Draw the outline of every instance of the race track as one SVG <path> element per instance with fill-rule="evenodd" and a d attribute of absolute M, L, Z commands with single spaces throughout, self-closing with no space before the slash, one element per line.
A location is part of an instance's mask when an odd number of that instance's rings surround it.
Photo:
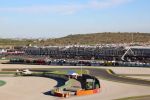
<path fill-rule="evenodd" d="M 84 68 L 84 70 L 88 70 L 90 75 L 96 76 L 100 78 L 109 80 L 110 81 L 120 82 L 125 83 L 132 84 L 136 85 L 134 84 L 139 85 L 150 86 L 150 81 L 149 80 L 139 79 L 127 77 L 118 75 L 113 72 L 109 71 L 111 70 L 98 68 L 97 69 L 93 68 Z M 55 68 L 49 69 L 50 68 L 46 69 L 41 69 L 41 71 L 48 71 L 46 70 L 53 71 L 57 71 L 55 70 L 60 71 L 58 70 L 63 71 L 76 69 L 80 70 L 80 68 Z"/>
<path fill-rule="evenodd" d="M 83 100 L 85 99 L 90 100 L 94 98 L 95 98 L 95 100 L 103 99 L 104 100 L 112 100 L 125 97 L 132 96 L 145 95 L 149 95 L 150 91 L 149 85 L 150 87 L 150 81 L 146 80 L 136 79 L 120 76 L 116 74 L 111 72 L 110 70 L 101 68 L 99 67 L 95 68 L 89 67 L 83 67 L 83 70 L 89 70 L 89 74 L 98 77 L 101 83 L 102 88 L 102 92 L 99 94 L 87 96 L 71 98 L 68 99 L 71 100 Z M 41 71 L 59 71 L 59 70 L 63 71 L 76 69 L 80 70 L 81 67 L 79 66 L 73 66 L 75 67 L 67 66 L 52 66 L 34 65 L 1 65 L 0 69 L 12 69 L 16 70 L 17 68 L 24 69 L 29 69 Z M 16 88 L 20 89 L 21 88 L 16 87 L 10 82 L 8 81 L 13 80 L 11 78 L 8 80 L 7 81 L 7 77 L 2 78 L 1 76 L 1 80 L 3 80 L 7 82 L 6 86 L 2 87 L 1 88 L 0 92 L 3 93 L 5 93 L 7 95 L 1 95 L 0 97 L 7 98 L 6 96 L 11 93 L 12 93 L 11 90 Z M 50 84 L 45 85 L 41 82 L 43 82 L 43 78 L 40 82 L 39 78 L 37 81 L 38 82 L 41 89 L 43 89 L 43 85 L 45 90 L 44 89 L 45 93 L 47 89 L 50 90 L 53 86 L 57 85 L 57 83 L 55 83 L 55 85 L 50 82 L 47 82 Z M 55 100 L 59 98 L 55 98 L 48 95 L 42 95 L 42 96 L 38 97 L 40 96 L 36 97 L 39 98 L 41 97 L 44 100 L 50 99 L 53 100 Z M 22 83 L 22 77 L 19 77 L 19 80 L 15 80 L 15 83 L 17 87 L 19 83 L 20 85 L 20 79 Z M 11 98 L 6 100 L 12 100 L 10 99 L 14 98 L 14 100 L 20 100 L 18 99 L 20 98 L 13 95 L 8 97 L 10 97 Z M 32 98 L 34 94 L 30 95 L 27 96 L 31 99 Z M 30 87 L 26 89 L 26 91 L 30 90 Z M 26 100 L 26 96 L 22 99 Z M 12 84 L 11 88 L 9 85 L 9 84 Z M 29 83 L 32 83 L 30 79 Z M 25 93 L 20 92 L 19 93 L 23 94 Z M 3 92 L 6 91 L 7 89 L 7 93 Z M 18 92 L 17 93 L 14 95 L 18 95 Z M 52 87 L 49 87 L 49 85 L 52 86 Z M 9 88 L 6 89 L 6 87 L 9 87 Z M 28 77 L 26 77 L 27 79 L 28 81 Z M 42 90 L 39 90 L 36 92 L 40 91 Z M 33 87 L 32 84 L 31 87 Z M 10 93 L 8 92 L 9 90 L 10 92 Z M 35 94 L 37 95 L 39 93 Z M 150 98 L 146 99 L 149 100 L 149 99 Z M 40 95 L 42 94 L 39 94 Z"/>

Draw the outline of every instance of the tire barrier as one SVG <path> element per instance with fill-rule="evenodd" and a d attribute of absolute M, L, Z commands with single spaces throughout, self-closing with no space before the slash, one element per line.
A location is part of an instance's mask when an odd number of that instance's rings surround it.
<path fill-rule="evenodd" d="M 70 93 L 68 92 L 64 93 L 58 89 L 53 89 L 55 90 L 51 91 L 51 95 L 53 93 L 54 96 L 66 98 L 70 97 Z"/>

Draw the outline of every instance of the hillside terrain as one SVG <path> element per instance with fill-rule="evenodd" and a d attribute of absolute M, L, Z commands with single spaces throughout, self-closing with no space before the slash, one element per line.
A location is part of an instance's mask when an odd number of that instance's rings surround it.
<path fill-rule="evenodd" d="M 84 44 L 91 45 L 105 43 L 131 43 L 133 40 L 133 42 L 148 43 L 150 42 L 150 34 L 148 33 L 114 33 L 106 32 L 104 33 L 99 33 L 85 34 L 69 35 L 65 37 L 50 39 L 52 38 L 48 39 L 18 39 L 20 40 L 14 39 L 16 40 L 12 39 L 0 39 L 0 45 L 1 47 L 6 46 L 17 46 L 15 45 L 19 46 L 31 44 L 34 45 L 67 45 L 80 44 Z M 133 35 L 133 39 L 132 37 Z"/>

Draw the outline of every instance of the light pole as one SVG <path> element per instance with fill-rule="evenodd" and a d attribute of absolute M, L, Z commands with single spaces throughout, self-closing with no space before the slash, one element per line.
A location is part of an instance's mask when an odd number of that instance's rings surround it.
<path fill-rule="evenodd" d="M 82 68 L 83 70 L 82 62 L 81 60 L 80 70 L 81 74 L 82 77 L 82 73 L 83 71 Z"/>
<path fill-rule="evenodd" d="M 132 44 L 133 46 L 134 38 L 134 33 L 132 33 Z"/>
<path fill-rule="evenodd" d="M 93 89 L 95 89 L 95 77 L 93 80 Z"/>
<path fill-rule="evenodd" d="M 82 65 L 82 61 L 80 61 L 80 57 L 77 57 L 78 61 L 78 64 L 80 64 L 79 67 L 80 65 L 80 71 L 82 77 L 82 70 L 83 66 Z M 79 63 L 79 62 L 80 62 L 81 63 Z"/>
<path fill-rule="evenodd" d="M 83 66 L 82 65 L 82 60 L 81 63 L 81 77 L 82 75 L 82 70 Z"/>

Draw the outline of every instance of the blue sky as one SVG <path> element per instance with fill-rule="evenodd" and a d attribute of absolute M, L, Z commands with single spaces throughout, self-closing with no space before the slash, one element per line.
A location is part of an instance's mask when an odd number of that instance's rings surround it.
<path fill-rule="evenodd" d="M 149 14 L 150 8 L 150 0 L 0 0 L 0 37 L 5 38 L 47 38 L 60 37 L 65 36 L 71 34 L 76 34 L 100 32 L 145 32 L 150 33 L 150 12 Z"/>

